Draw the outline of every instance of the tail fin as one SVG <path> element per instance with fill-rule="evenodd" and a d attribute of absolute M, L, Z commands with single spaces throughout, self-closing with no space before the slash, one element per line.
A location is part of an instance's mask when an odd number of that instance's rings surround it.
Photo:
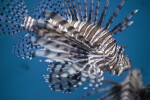
<path fill-rule="evenodd" d="M 26 7 L 25 2 L 22 0 L 8 0 L 8 2 L 4 1 L 1 0 L 0 3 L 1 3 L 0 8 L 0 32 L 1 30 L 0 35 L 5 35 L 14 34 L 19 32 L 23 30 L 25 29 L 22 27 L 22 23 L 23 23 L 26 16 L 29 16 L 29 14 Z"/>

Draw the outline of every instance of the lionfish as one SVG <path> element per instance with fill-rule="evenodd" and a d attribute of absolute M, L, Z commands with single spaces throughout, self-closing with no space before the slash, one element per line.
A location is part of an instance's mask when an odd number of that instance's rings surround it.
<path fill-rule="evenodd" d="M 107 94 L 98 99 L 99 100 L 150 100 L 150 84 L 148 84 L 145 86 L 143 85 L 142 80 L 142 74 L 140 70 L 138 69 L 134 69 L 130 71 L 125 79 L 125 80 L 120 83 L 114 82 L 115 81 L 105 80 L 106 83 L 109 83 L 113 85 L 111 86 L 110 86 L 103 88 L 97 89 L 83 95 L 83 97 L 84 97 L 94 94 L 104 92 L 108 92 Z"/>
<path fill-rule="evenodd" d="M 22 36 L 14 47 L 14 53 L 18 57 L 27 58 L 31 59 L 37 57 L 41 57 L 43 62 L 48 62 L 49 66 L 48 70 L 50 74 L 44 76 L 47 82 L 49 82 L 52 90 L 57 91 L 63 90 L 65 94 L 66 93 L 71 92 L 81 85 L 86 81 L 89 81 L 89 85 L 84 88 L 85 89 L 92 87 L 98 87 L 101 85 L 104 78 L 103 73 L 105 71 L 109 71 L 113 74 L 117 73 L 119 75 L 123 73 L 126 70 L 130 69 L 131 63 L 128 57 L 124 53 L 125 46 L 121 46 L 116 44 L 116 40 L 112 36 L 119 33 L 125 29 L 133 23 L 133 21 L 129 22 L 130 18 L 139 10 L 135 10 L 132 12 L 113 28 L 109 29 L 115 18 L 124 4 L 125 0 L 121 1 L 104 27 L 103 24 L 107 11 L 110 1 L 111 0 L 106 0 L 101 16 L 99 16 L 100 0 L 92 1 L 94 0 L 88 0 L 90 3 L 89 8 L 87 0 L 82 1 L 78 0 L 42 0 L 37 2 L 33 9 L 32 13 L 33 15 L 31 16 L 28 11 L 24 1 L 22 0 L 10 0 L 7 2 L 1 1 L 0 10 L 0 26 L 1 34 L 14 34 L 27 29 L 28 33 Z"/>

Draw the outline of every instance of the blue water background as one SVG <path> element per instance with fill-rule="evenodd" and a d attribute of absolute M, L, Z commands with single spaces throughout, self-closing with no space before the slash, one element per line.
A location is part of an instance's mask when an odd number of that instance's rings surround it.
<path fill-rule="evenodd" d="M 13 36 L 6 36 L 0 37 L 0 100 L 80 100 L 80 96 L 88 91 L 89 90 L 82 90 L 83 86 L 82 86 L 72 93 L 70 94 L 64 94 L 60 92 L 54 92 L 50 90 L 47 83 L 43 82 L 45 81 L 43 77 L 44 74 L 49 73 L 46 71 L 47 65 L 48 64 L 38 62 L 37 59 L 29 60 L 25 60 L 18 58 L 13 54 L 12 53 L 12 49 L 13 45 L 17 42 L 19 35 L 15 35 Z M 114 37 L 116 39 L 118 44 L 127 46 L 125 52 L 130 58 L 132 62 L 132 68 L 139 68 L 142 70 L 143 76 L 143 80 L 144 84 L 147 84 L 150 80 L 150 63 L 149 65 L 150 59 L 150 5 L 150 0 L 127 0 L 127 1 L 119 14 L 115 20 L 113 26 L 117 24 L 119 22 L 127 15 L 132 11 L 139 8 L 139 12 L 130 20 L 134 20 L 134 24 L 124 31 Z M 122 0 L 111 0 L 110 6 L 107 13 L 106 20 L 107 20 L 115 9 L 118 4 Z M 116 76 L 111 76 L 107 71 L 105 74 L 105 78 L 113 80 L 119 82 L 123 80 L 127 74 L 127 72 L 123 73 L 123 75 L 119 77 L 115 75 Z M 28 10 L 31 11 L 34 4 L 36 0 L 25 0 Z M 101 96 L 101 94 L 97 94 L 89 97 L 84 100 L 94 100 L 99 97 Z M 105 4 L 105 0 L 101 0 L 101 5 Z M 18 33 L 20 34 L 24 34 L 28 32 L 26 31 L 22 32 Z"/>

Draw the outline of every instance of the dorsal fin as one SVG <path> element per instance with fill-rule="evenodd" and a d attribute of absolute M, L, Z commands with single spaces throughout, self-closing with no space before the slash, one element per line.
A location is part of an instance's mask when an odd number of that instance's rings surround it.
<path fill-rule="evenodd" d="M 82 22 L 83 20 L 83 15 L 82 11 L 81 4 L 80 0 L 78 0 L 77 3 L 78 7 L 79 15 L 81 19 Z"/>
<path fill-rule="evenodd" d="M 66 6 L 65 4 L 67 11 L 65 12 L 67 12 L 69 20 L 73 21 L 72 20 L 72 15 L 68 5 L 66 1 L 66 0 L 65 1 Z"/>
<path fill-rule="evenodd" d="M 71 14 L 72 18 L 72 20 L 77 20 L 77 14 L 72 6 L 72 2 L 71 4 L 70 0 L 65 0 L 66 5 Z"/>
<path fill-rule="evenodd" d="M 62 10 L 61 13 L 62 11 L 62 16 L 67 19 L 68 19 L 67 16 L 66 9 L 64 4 L 61 5 Z"/>
<path fill-rule="evenodd" d="M 125 1 L 126 0 L 122 0 L 122 2 L 121 2 L 113 13 L 106 25 L 104 29 L 107 30 L 114 20 L 115 18 L 118 14 L 123 5 Z"/>
<path fill-rule="evenodd" d="M 93 0 L 91 0 L 90 4 L 90 8 L 88 21 L 90 23 L 94 22 L 92 21 L 93 17 L 93 7 L 94 3 Z"/>
<path fill-rule="evenodd" d="M 108 32 L 112 33 L 110 34 L 112 34 L 117 31 L 118 31 L 119 27 L 120 28 L 132 18 L 135 13 L 137 13 L 138 10 L 134 10 L 134 11 L 130 13 L 127 17 L 124 18 L 122 22 L 121 22 Z"/>
<path fill-rule="evenodd" d="M 97 25 L 97 26 L 102 27 L 103 22 L 105 18 L 106 14 L 109 4 L 110 0 L 106 0 L 106 2 L 102 13 L 99 21 Z"/>
<path fill-rule="evenodd" d="M 77 21 L 80 20 L 79 15 L 77 11 L 77 8 L 74 0 L 72 0 L 72 4 L 75 16 L 76 16 L 76 19 Z"/>
<path fill-rule="evenodd" d="M 97 0 L 97 4 L 95 10 L 94 23 L 95 24 L 97 24 L 98 17 L 99 15 L 98 16 L 99 12 L 100 4 L 100 0 Z"/>
<path fill-rule="evenodd" d="M 87 15 L 88 17 L 87 12 L 88 14 L 87 9 L 87 0 L 84 0 L 84 21 L 86 22 L 88 18 L 87 19 Z"/>
<path fill-rule="evenodd" d="M 114 32 L 112 35 L 113 35 L 117 34 L 121 32 L 134 23 L 132 22 L 134 21 L 131 21 L 125 24 Z"/>

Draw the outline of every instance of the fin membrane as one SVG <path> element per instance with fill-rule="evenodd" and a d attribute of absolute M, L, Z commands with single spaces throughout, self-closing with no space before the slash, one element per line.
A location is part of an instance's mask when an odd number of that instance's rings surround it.
<path fill-rule="evenodd" d="M 8 2 L 4 1 L 0 1 L 0 26 L 0 35 L 5 35 L 14 34 L 19 32 L 23 30 L 22 26 L 21 25 L 23 22 L 25 17 L 29 15 L 24 1 L 22 0 L 8 0 Z"/>
<path fill-rule="evenodd" d="M 37 36 L 33 33 L 30 33 L 30 34 L 20 37 L 18 41 L 14 46 L 13 53 L 18 57 L 24 58 L 22 59 L 28 58 L 32 59 L 34 57 L 34 53 L 36 50 L 42 48 L 37 44 L 32 44 L 31 42 L 31 38 Z"/>

